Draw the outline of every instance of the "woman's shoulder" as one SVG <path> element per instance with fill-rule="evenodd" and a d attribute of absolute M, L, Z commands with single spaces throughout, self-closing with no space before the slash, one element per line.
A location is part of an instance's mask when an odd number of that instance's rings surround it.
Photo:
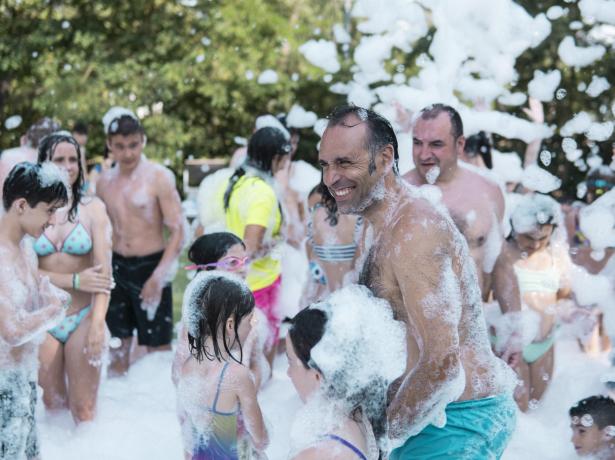
<path fill-rule="evenodd" d="M 106 212 L 106 207 L 103 201 L 99 197 L 95 196 L 87 196 L 82 199 L 79 207 L 79 211 L 82 212 L 84 211 L 88 213 L 93 213 Z"/>

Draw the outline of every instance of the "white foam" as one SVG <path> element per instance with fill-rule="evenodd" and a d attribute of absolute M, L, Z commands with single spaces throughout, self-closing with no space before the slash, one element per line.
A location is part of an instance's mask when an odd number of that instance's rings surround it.
<path fill-rule="evenodd" d="M 606 51 L 604 47 L 600 45 L 581 47 L 576 46 L 573 37 L 567 36 L 562 41 L 558 47 L 558 54 L 561 60 L 568 66 L 583 67 L 590 65 L 597 60 L 603 57 Z"/>
<path fill-rule="evenodd" d="M 278 76 L 277 72 L 272 69 L 266 69 L 266 70 L 262 72 L 259 76 L 257 80 L 258 83 L 263 85 L 274 84 L 278 82 Z"/>
<path fill-rule="evenodd" d="M 128 116 L 138 121 L 137 116 L 130 110 L 124 107 L 114 106 L 109 109 L 105 114 L 102 119 L 103 124 L 105 133 L 108 133 L 111 126 L 110 126 L 113 121 L 118 119 L 124 116 Z"/>
<path fill-rule="evenodd" d="M 310 40 L 299 47 L 299 51 L 303 54 L 308 61 L 314 65 L 330 73 L 337 73 L 341 68 L 337 58 L 337 52 L 335 43 L 322 39 L 318 40 Z"/>

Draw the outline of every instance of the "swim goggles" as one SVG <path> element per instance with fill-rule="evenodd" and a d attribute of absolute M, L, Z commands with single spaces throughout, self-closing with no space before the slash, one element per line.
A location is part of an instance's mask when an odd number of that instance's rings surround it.
<path fill-rule="evenodd" d="M 241 258 L 234 256 L 223 257 L 220 261 L 214 263 L 202 264 L 195 264 L 184 266 L 185 270 L 205 270 L 209 268 L 213 268 L 220 269 L 228 271 L 236 271 L 244 267 L 248 263 L 249 259 L 248 257 Z"/>

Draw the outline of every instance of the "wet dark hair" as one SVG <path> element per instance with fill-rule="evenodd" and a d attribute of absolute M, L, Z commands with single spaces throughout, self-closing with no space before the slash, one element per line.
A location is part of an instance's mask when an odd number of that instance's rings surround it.
<path fill-rule="evenodd" d="M 451 125 L 451 134 L 454 140 L 456 140 L 463 135 L 463 123 L 458 111 L 451 106 L 439 103 L 434 104 L 423 108 L 419 113 L 419 118 L 425 120 L 437 118 L 441 113 L 445 113 L 448 115 Z"/>
<path fill-rule="evenodd" d="M 393 170 L 396 175 L 400 174 L 398 164 L 399 160 L 398 143 L 393 127 L 388 120 L 372 110 L 349 104 L 334 108 L 328 118 L 328 127 L 340 126 L 351 127 L 357 124 L 349 125 L 345 123 L 349 116 L 353 115 L 365 122 L 368 128 L 368 133 L 365 140 L 365 146 L 370 155 L 370 162 L 369 167 L 370 175 L 375 171 L 375 157 L 382 149 L 388 145 L 392 145 L 394 154 Z"/>
<path fill-rule="evenodd" d="M 50 203 L 58 202 L 59 207 L 65 205 L 68 201 L 68 192 L 63 181 L 57 181 L 44 187 L 41 183 L 41 165 L 27 162 L 21 162 L 13 167 L 3 184 L 3 204 L 5 211 L 9 210 L 14 201 L 20 198 L 24 198 L 30 207 L 34 207 L 41 202 Z"/>
<path fill-rule="evenodd" d="M 325 394 L 339 400 L 346 400 L 353 409 L 351 415 L 355 415 L 360 409 L 370 421 L 376 440 L 382 440 L 386 433 L 386 398 L 387 384 L 379 379 L 372 382 L 360 391 L 349 391 L 343 383 L 346 379 L 345 371 L 335 372 L 331 375 L 326 375 L 319 369 L 317 364 L 312 360 L 311 351 L 320 341 L 323 337 L 328 319 L 327 313 L 319 308 L 307 307 L 299 312 L 294 318 L 290 320 L 291 326 L 288 333 L 295 353 L 306 369 L 313 369 L 321 373 L 326 380 Z"/>
<path fill-rule="evenodd" d="M 44 117 L 31 126 L 28 130 L 26 134 L 26 138 L 30 147 L 34 149 L 37 149 L 41 140 L 46 136 L 61 129 L 59 124 L 50 118 L 48 117 Z"/>
<path fill-rule="evenodd" d="M 491 143 L 489 138 L 484 131 L 480 131 L 478 134 L 472 135 L 466 138 L 464 150 L 467 155 L 471 157 L 478 155 L 482 157 L 483 161 L 488 169 L 492 169 Z"/>
<path fill-rule="evenodd" d="M 615 401 L 608 396 L 596 395 L 581 400 L 569 409 L 569 417 L 582 417 L 587 414 L 591 416 L 594 422 L 600 430 L 607 426 L 615 426 Z"/>
<path fill-rule="evenodd" d="M 84 135 L 88 136 L 88 127 L 86 123 L 82 121 L 77 121 L 73 126 L 72 132 L 75 133 Z"/>
<path fill-rule="evenodd" d="M 329 222 L 330 226 L 337 226 L 339 219 L 337 204 L 334 197 L 330 194 L 328 187 L 324 183 L 321 176 L 321 182 L 310 191 L 308 198 L 312 196 L 317 193 L 321 196 L 320 202 L 324 207 L 327 213 L 325 220 Z"/>
<path fill-rule="evenodd" d="M 272 165 L 274 157 L 289 155 L 291 147 L 289 141 L 280 129 L 272 127 L 264 127 L 253 133 L 248 143 L 246 165 L 257 169 L 266 174 L 272 175 Z M 246 174 L 246 170 L 243 166 L 239 166 L 231 177 L 227 188 L 224 195 L 224 210 L 228 210 L 230 199 L 234 188 L 239 179 Z"/>
<path fill-rule="evenodd" d="M 71 184 L 72 196 L 73 200 L 68 213 L 69 222 L 73 222 L 78 210 L 78 206 L 81 202 L 84 180 L 84 174 L 79 143 L 68 133 L 61 132 L 51 134 L 42 139 L 39 145 L 37 162 L 41 164 L 47 161 L 53 162 L 53 156 L 57 147 L 60 143 L 68 143 L 74 146 L 77 154 L 78 172 L 78 177 L 74 184 Z"/>
<path fill-rule="evenodd" d="M 144 134 L 144 130 L 139 120 L 129 115 L 125 114 L 112 120 L 109 124 L 108 130 L 106 134 L 109 137 L 116 135 L 128 136 L 135 134 Z"/>
<path fill-rule="evenodd" d="M 218 232 L 204 235 L 196 239 L 188 250 L 188 259 L 195 264 L 200 265 L 204 265 L 217 262 L 221 259 L 232 246 L 239 244 L 245 248 L 244 242 L 238 237 L 232 233 L 228 232 Z M 211 267 L 205 270 L 214 270 L 216 267 Z"/>
<path fill-rule="evenodd" d="M 324 311 L 317 308 L 311 308 L 307 307 L 299 312 L 290 322 L 291 326 L 289 332 L 289 336 L 295 353 L 306 369 L 312 368 L 317 370 L 322 373 L 311 360 L 311 351 L 316 344 L 322 339 L 328 319 Z"/>
<path fill-rule="evenodd" d="M 199 318 L 194 330 L 188 330 L 188 341 L 191 355 L 200 362 L 205 358 L 211 361 L 215 360 L 222 361 L 222 349 L 235 361 L 239 363 L 243 360 L 243 352 L 242 345 L 237 335 L 240 322 L 246 316 L 251 313 L 255 305 L 254 296 L 247 286 L 229 278 L 229 276 L 213 276 L 199 285 L 193 294 L 199 305 L 198 312 Z M 229 348 L 227 343 L 226 322 L 231 318 L 235 318 L 234 329 L 235 336 Z M 230 350 L 236 342 L 239 346 L 240 354 L 239 360 L 234 357 Z M 213 350 L 209 350 L 205 343 L 208 337 L 212 337 Z M 222 347 L 218 342 L 218 333 L 221 329 L 222 333 Z"/>

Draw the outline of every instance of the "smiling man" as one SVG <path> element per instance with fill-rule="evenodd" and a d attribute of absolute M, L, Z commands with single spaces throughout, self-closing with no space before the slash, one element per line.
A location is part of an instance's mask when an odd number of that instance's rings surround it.
<path fill-rule="evenodd" d="M 435 185 L 442 192 L 442 200 L 456 225 L 467 241 L 471 255 L 475 263 L 483 296 L 487 296 L 490 288 L 490 276 L 503 242 L 502 222 L 504 215 L 504 196 L 498 185 L 479 172 L 478 168 L 459 164 L 458 157 L 464 151 L 465 140 L 462 121 L 458 112 L 452 107 L 441 104 L 435 104 L 422 109 L 415 122 L 413 132 L 413 157 L 415 168 L 403 177 L 414 186 Z"/>
<path fill-rule="evenodd" d="M 180 200 L 172 172 L 166 168 L 150 161 L 142 154 L 145 142 L 144 130 L 135 115 L 127 109 L 113 108 L 104 118 L 108 149 L 115 157 L 116 165 L 100 177 L 97 186 L 97 194 L 105 203 L 113 228 L 113 275 L 116 285 L 111 295 L 107 317 L 107 324 L 113 337 L 121 338 L 122 346 L 112 352 L 110 371 L 115 374 L 124 374 L 129 366 L 129 354 L 134 329 L 136 329 L 139 344 L 147 346 L 148 351 L 169 350 L 172 337 L 172 288 L 173 270 L 181 250 L 183 238 L 183 219 Z M 165 227 L 168 232 L 168 239 L 163 238 Z"/>
<path fill-rule="evenodd" d="M 340 212 L 363 215 L 369 225 L 361 261 L 359 282 L 370 288 L 376 295 L 390 302 L 396 318 L 407 325 L 407 355 L 406 372 L 390 387 L 390 400 L 387 410 L 391 439 L 400 447 L 392 452 L 390 459 L 457 458 L 499 458 L 514 427 L 515 408 L 509 384 L 511 374 L 506 365 L 492 354 L 488 340 L 476 274 L 464 239 L 446 213 L 421 195 L 420 191 L 407 185 L 398 175 L 397 165 L 398 151 L 396 136 L 389 122 L 375 112 L 354 106 L 345 106 L 336 109 L 331 115 L 320 145 L 319 162 L 323 170 L 323 181 L 334 197 Z"/>

